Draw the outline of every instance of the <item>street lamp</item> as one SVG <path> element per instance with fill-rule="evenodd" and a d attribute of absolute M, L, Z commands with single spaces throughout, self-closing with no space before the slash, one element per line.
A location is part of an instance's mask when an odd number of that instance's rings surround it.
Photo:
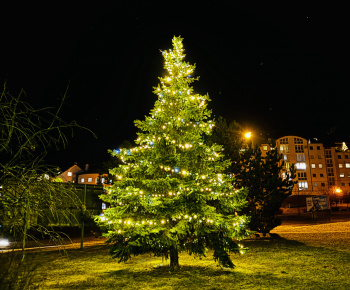
<path fill-rule="evenodd" d="M 252 133 L 250 132 L 246 132 L 248 133 L 244 133 L 246 134 L 244 135 L 246 139 L 250 139 L 252 137 Z"/>

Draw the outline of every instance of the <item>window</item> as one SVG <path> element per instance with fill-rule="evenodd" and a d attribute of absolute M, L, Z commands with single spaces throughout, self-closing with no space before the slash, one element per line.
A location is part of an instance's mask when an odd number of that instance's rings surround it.
<path fill-rule="evenodd" d="M 310 155 L 310 159 L 314 159 L 314 155 Z"/>
<path fill-rule="evenodd" d="M 350 163 L 346 163 L 345 166 L 346 168 L 350 168 Z"/>
<path fill-rule="evenodd" d="M 67 175 L 68 176 L 72 176 L 72 172 L 68 172 Z"/>
<path fill-rule="evenodd" d="M 322 173 L 321 172 L 320 177 L 324 177 L 324 174 Z"/>
<path fill-rule="evenodd" d="M 339 164 L 339 168 L 343 168 L 343 164 Z"/>
<path fill-rule="evenodd" d="M 311 168 L 316 168 L 316 164 L 311 164 Z"/>
<path fill-rule="evenodd" d="M 306 163 L 296 163 L 295 166 L 297 170 L 306 170 Z"/>
<path fill-rule="evenodd" d="M 88 182 L 92 182 L 92 178 L 88 178 Z"/>
<path fill-rule="evenodd" d="M 325 183 L 321 183 L 321 187 L 325 187 Z"/>
<path fill-rule="evenodd" d="M 288 138 L 283 138 L 281 139 L 280 140 L 280 144 L 288 144 Z"/>
<path fill-rule="evenodd" d="M 105 183 L 105 178 L 102 178 L 101 183 Z"/>
<path fill-rule="evenodd" d="M 305 161 L 305 154 L 297 154 L 297 161 Z"/>
<path fill-rule="evenodd" d="M 299 182 L 298 185 L 299 185 L 299 189 L 302 190 L 307 190 L 308 188 L 308 183 L 306 182 Z"/>
<path fill-rule="evenodd" d="M 318 184 L 316 183 L 314 183 L 314 187 L 318 187 Z"/>
<path fill-rule="evenodd" d="M 297 144 L 303 144 L 303 139 L 299 138 L 294 138 L 294 143 Z"/>
<path fill-rule="evenodd" d="M 298 153 L 304 153 L 304 149 L 303 145 L 295 145 L 295 152 Z"/>
<path fill-rule="evenodd" d="M 288 160 L 288 156 L 289 155 L 285 154 L 282 156 L 284 157 L 284 161 L 287 161 Z"/>
<path fill-rule="evenodd" d="M 290 168 L 290 163 L 287 162 L 286 164 L 285 162 L 285 166 L 286 170 L 289 170 Z"/>
<path fill-rule="evenodd" d="M 341 186 L 345 186 L 345 183 L 343 182 L 341 182 Z"/>
<path fill-rule="evenodd" d="M 280 145 L 280 152 L 283 153 L 289 153 L 289 145 Z"/>
<path fill-rule="evenodd" d="M 342 159 L 341 155 L 338 155 L 338 159 Z"/>
<path fill-rule="evenodd" d="M 313 146 L 308 147 L 311 149 L 309 150 L 313 150 Z"/>
<path fill-rule="evenodd" d="M 316 177 L 316 174 L 312 174 L 313 177 Z"/>
<path fill-rule="evenodd" d="M 267 145 L 263 145 L 263 150 L 266 151 L 268 150 L 268 146 Z"/>
<path fill-rule="evenodd" d="M 349 155 L 345 155 L 345 159 L 348 159 L 349 157 Z"/>
<path fill-rule="evenodd" d="M 344 173 L 340 173 L 340 178 L 344 178 L 345 174 Z"/>
<path fill-rule="evenodd" d="M 298 180 L 307 180 L 306 172 L 298 172 Z"/>
<path fill-rule="evenodd" d="M 334 172 L 333 168 L 327 168 L 328 177 L 329 176 L 334 176 Z"/>
<path fill-rule="evenodd" d="M 320 153 L 318 156 L 318 159 L 322 159 L 322 155 Z"/>
<path fill-rule="evenodd" d="M 319 164 L 319 168 L 323 168 L 323 164 Z"/>
<path fill-rule="evenodd" d="M 320 146 L 317 146 L 317 150 L 320 150 Z"/>
<path fill-rule="evenodd" d="M 81 182 L 84 183 L 85 181 L 85 179 L 83 178 L 81 178 Z"/>
<path fill-rule="evenodd" d="M 347 177 L 350 177 L 350 172 L 348 172 L 347 175 Z"/>
<path fill-rule="evenodd" d="M 326 166 L 329 167 L 333 167 L 332 160 L 330 159 L 326 159 Z"/>

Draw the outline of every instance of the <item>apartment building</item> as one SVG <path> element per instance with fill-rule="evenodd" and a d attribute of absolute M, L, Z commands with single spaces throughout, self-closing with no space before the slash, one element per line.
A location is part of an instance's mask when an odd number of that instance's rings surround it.
<path fill-rule="evenodd" d="M 293 189 L 293 195 L 313 195 L 324 194 L 326 190 L 333 189 L 341 190 L 345 194 L 350 193 L 350 152 L 345 143 L 336 144 L 332 147 L 326 147 L 321 143 L 316 140 L 307 140 L 298 136 L 285 136 L 276 140 L 277 149 L 283 155 L 284 165 L 281 175 L 285 177 L 293 163 L 296 169 L 296 183 Z M 261 149 L 264 156 L 269 149 L 267 144 L 262 144 Z"/>

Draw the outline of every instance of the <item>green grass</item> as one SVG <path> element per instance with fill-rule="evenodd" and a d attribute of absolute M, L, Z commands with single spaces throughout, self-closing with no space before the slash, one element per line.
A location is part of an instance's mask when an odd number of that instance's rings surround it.
<path fill-rule="evenodd" d="M 336 243 L 337 236 L 330 236 L 326 233 L 317 235 L 318 239 L 314 235 L 298 234 L 283 234 L 282 238 L 267 240 L 247 240 L 243 243 L 250 248 L 249 252 L 242 256 L 236 255 L 232 256 L 236 269 L 220 269 L 209 254 L 206 258 L 200 259 L 184 254 L 180 255 L 180 270 L 174 273 L 169 272 L 168 261 L 148 255 L 134 257 L 126 263 L 119 263 L 110 257 L 107 246 L 94 246 L 88 247 L 83 250 L 73 249 L 67 251 L 68 255 L 63 255 L 56 251 L 49 251 L 29 254 L 37 264 L 36 277 L 40 283 L 39 289 L 162 289 L 304 289 L 350 289 L 350 282 L 348 278 L 350 271 L 350 254 L 349 239 L 345 239 L 340 232 L 340 243 Z"/>

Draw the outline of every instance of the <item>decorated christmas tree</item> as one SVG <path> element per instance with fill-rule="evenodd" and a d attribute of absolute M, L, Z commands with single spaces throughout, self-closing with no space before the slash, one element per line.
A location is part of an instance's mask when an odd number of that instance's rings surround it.
<path fill-rule="evenodd" d="M 223 160 L 222 147 L 216 144 L 209 146 L 204 143 L 205 136 L 211 133 L 214 123 L 210 119 L 211 111 L 207 109 L 208 95 L 195 94 L 191 85 L 196 78 L 192 77 L 195 66 L 184 61 L 182 38 L 173 37 L 173 50 L 162 51 L 165 62 L 164 67 L 167 71 L 167 76 L 159 78 L 160 82 L 154 91 L 158 98 L 154 107 L 144 121 L 134 121 L 139 130 L 135 148 L 112 150 L 111 154 L 120 158 L 124 164 L 110 171 L 118 178 L 108 193 L 101 198 L 111 205 L 98 220 L 101 226 L 107 230 L 108 243 L 112 244 L 111 251 L 112 256 L 126 262 L 133 255 L 150 253 L 170 260 L 170 266 L 172 270 L 179 267 L 178 254 L 184 251 L 190 254 L 205 255 L 211 249 L 214 258 L 221 266 L 234 268 L 229 253 L 243 253 L 246 249 L 236 242 L 248 236 L 245 226 L 247 218 L 236 213 L 246 205 L 246 191 L 234 189 L 232 176 L 223 174 L 224 169 L 230 165 L 230 160 Z"/>

